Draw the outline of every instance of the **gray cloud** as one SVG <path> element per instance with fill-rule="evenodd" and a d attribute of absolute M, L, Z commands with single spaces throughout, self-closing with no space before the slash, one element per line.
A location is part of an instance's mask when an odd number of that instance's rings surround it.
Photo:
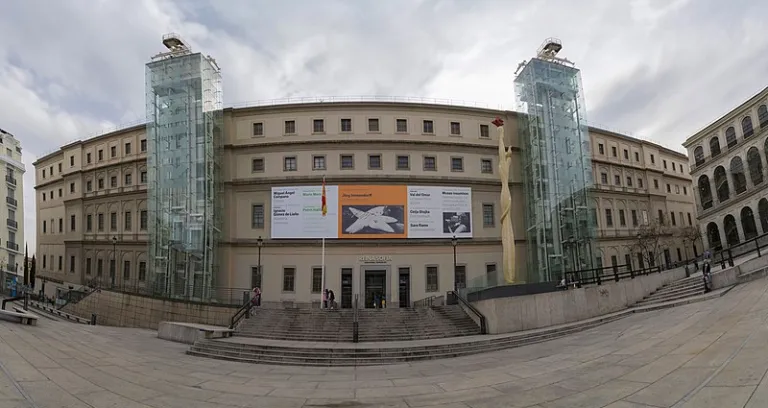
<path fill-rule="evenodd" d="M 16 135 L 23 143 L 27 173 L 24 178 L 26 237 L 32 249 L 35 245 L 33 160 L 67 142 L 144 116 L 144 64 L 161 49 L 160 38 L 166 32 L 179 32 L 195 49 L 214 56 L 223 68 L 226 104 L 294 96 L 369 95 L 421 96 L 483 102 L 492 107 L 514 108 L 513 73 L 519 62 L 532 56 L 539 44 L 550 35 L 560 38 L 565 45 L 563 54 L 581 67 L 590 121 L 678 148 L 686 137 L 764 87 L 768 63 L 768 31 L 761 16 L 768 15 L 768 3 L 745 0 L 585 0 L 577 3 L 569 0 L 361 0 L 357 1 L 263 0 L 142 0 L 93 3 L 84 1 L 57 2 L 30 0 L 4 3 L 0 21 L 0 126 Z"/>

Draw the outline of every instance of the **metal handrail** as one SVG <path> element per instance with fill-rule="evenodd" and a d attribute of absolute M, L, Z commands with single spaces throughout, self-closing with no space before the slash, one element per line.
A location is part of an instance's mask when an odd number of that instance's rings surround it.
<path fill-rule="evenodd" d="M 437 296 L 432 295 L 434 296 L 429 296 L 423 299 L 413 302 L 413 308 L 423 308 L 432 307 Z"/>
<path fill-rule="evenodd" d="M 359 296 L 360 295 L 356 294 L 353 303 L 353 340 L 352 338 L 353 343 L 359 343 L 359 306 L 358 304 Z"/>
<path fill-rule="evenodd" d="M 231 318 L 229 328 L 230 330 L 234 330 L 238 323 L 244 318 L 250 318 L 250 311 L 252 304 L 250 297 L 235 313 Z"/>
<path fill-rule="evenodd" d="M 481 334 L 488 334 L 486 317 L 477 309 L 466 299 L 461 296 L 457 291 L 448 291 L 449 298 L 451 294 L 465 307 L 468 309 L 475 315 L 479 318 L 480 324 Z"/>

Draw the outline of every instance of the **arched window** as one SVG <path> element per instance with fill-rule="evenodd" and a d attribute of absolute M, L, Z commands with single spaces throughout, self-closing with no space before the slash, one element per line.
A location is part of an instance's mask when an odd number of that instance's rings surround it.
<path fill-rule="evenodd" d="M 711 157 L 715 157 L 721 153 L 721 150 L 718 136 L 715 136 L 710 139 L 710 153 Z"/>
<path fill-rule="evenodd" d="M 765 105 L 761 105 L 758 109 L 758 118 L 760 125 L 761 128 L 768 126 L 768 107 Z"/>
<path fill-rule="evenodd" d="M 695 163 L 697 166 L 704 163 L 704 153 L 703 148 L 702 146 L 698 146 L 694 149 L 694 153 Z"/>
<path fill-rule="evenodd" d="M 746 116 L 742 121 L 741 124 L 742 128 L 743 138 L 746 139 L 752 136 L 754 133 L 752 121 L 750 116 Z"/>
<path fill-rule="evenodd" d="M 733 178 L 735 194 L 739 194 L 746 191 L 746 176 L 744 172 L 744 168 L 742 159 L 737 156 L 731 160 L 730 167 L 730 171 Z"/>
<path fill-rule="evenodd" d="M 719 229 L 716 223 L 712 222 L 707 225 L 707 237 L 709 244 L 710 249 L 714 250 L 718 250 L 722 249 L 722 243 L 720 235 Z"/>
<path fill-rule="evenodd" d="M 709 179 L 707 175 L 703 175 L 699 177 L 698 183 L 699 195 L 703 209 L 707 209 L 713 206 L 713 202 L 712 193 Z"/>
<path fill-rule="evenodd" d="M 719 202 L 723 202 L 729 199 L 729 187 L 726 172 L 723 166 L 719 166 L 715 168 L 714 175 L 716 190 Z"/>
<path fill-rule="evenodd" d="M 732 246 L 736 245 L 740 243 L 737 227 L 735 219 L 732 215 L 728 214 L 724 219 L 724 228 L 727 242 L 728 246 Z"/>
<path fill-rule="evenodd" d="M 748 150 L 747 155 L 748 167 L 750 178 L 754 185 L 760 185 L 763 181 L 763 170 L 762 159 L 759 153 L 759 150 L 755 147 L 753 147 Z"/>
<path fill-rule="evenodd" d="M 730 148 L 736 145 L 737 143 L 736 135 L 734 127 L 730 127 L 725 131 L 727 146 Z"/>
<path fill-rule="evenodd" d="M 744 207 L 741 211 L 741 220 L 742 228 L 744 232 L 745 241 L 747 241 L 758 236 L 757 228 L 755 223 L 753 211 L 750 207 Z"/>
<path fill-rule="evenodd" d="M 764 198 L 759 201 L 758 206 L 758 215 L 762 229 L 762 233 L 764 234 L 768 233 L 768 199 Z"/>

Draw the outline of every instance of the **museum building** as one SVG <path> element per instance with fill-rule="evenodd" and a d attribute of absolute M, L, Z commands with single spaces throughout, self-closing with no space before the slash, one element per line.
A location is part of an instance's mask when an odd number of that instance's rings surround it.
<path fill-rule="evenodd" d="M 641 227 L 657 217 L 676 229 L 693 225 L 696 215 L 686 155 L 649 142 L 589 126 L 571 110 L 580 91 L 579 71 L 542 57 L 532 59 L 515 84 L 519 100 L 533 101 L 556 80 L 573 85 L 573 94 L 537 113 L 458 106 L 445 101 L 402 98 L 288 100 L 235 108 L 222 108 L 220 73 L 213 59 L 189 51 L 175 36 L 163 38 L 170 51 L 157 55 L 147 66 L 147 123 L 71 143 L 35 161 L 38 274 L 49 293 L 84 284 L 211 302 L 259 286 L 265 303 L 306 304 L 319 301 L 322 287 L 333 289 L 341 307 L 349 307 L 356 295 L 368 307 L 377 293 L 391 306 L 402 306 L 458 288 L 491 286 L 502 283 L 500 156 L 509 155 L 509 184 L 516 267 L 522 281 L 559 280 L 563 271 L 626 264 L 642 270 L 644 258 L 631 245 Z M 690 255 L 685 244 L 670 234 L 663 236 L 665 263 L 682 261 Z M 506 151 L 500 147 L 495 119 L 504 121 Z M 565 150 L 551 154 L 537 149 L 541 146 Z M 546 121 L 558 130 L 536 130 Z"/>

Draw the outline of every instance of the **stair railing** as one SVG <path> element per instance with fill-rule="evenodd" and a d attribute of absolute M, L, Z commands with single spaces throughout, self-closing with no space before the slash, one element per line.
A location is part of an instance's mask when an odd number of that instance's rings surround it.
<path fill-rule="evenodd" d="M 358 308 L 359 310 L 358 303 L 359 295 L 356 294 L 354 299 L 353 306 L 353 340 L 352 338 L 353 343 L 359 343 L 359 315 Z"/>
<path fill-rule="evenodd" d="M 234 330 L 240 321 L 244 318 L 250 318 L 250 311 L 252 306 L 252 302 L 249 298 L 235 313 L 231 318 L 229 328 L 230 330 Z"/>
<path fill-rule="evenodd" d="M 485 316 L 477 309 L 466 299 L 459 295 L 458 291 L 449 291 L 448 294 L 449 299 L 452 296 L 456 298 L 462 305 L 465 310 L 468 310 L 478 318 L 481 332 L 481 334 L 488 334 L 487 326 L 487 322 Z"/>
<path fill-rule="evenodd" d="M 413 308 L 427 308 L 433 306 L 434 301 L 438 297 L 433 295 L 420 300 L 416 301 L 413 302 Z"/>

